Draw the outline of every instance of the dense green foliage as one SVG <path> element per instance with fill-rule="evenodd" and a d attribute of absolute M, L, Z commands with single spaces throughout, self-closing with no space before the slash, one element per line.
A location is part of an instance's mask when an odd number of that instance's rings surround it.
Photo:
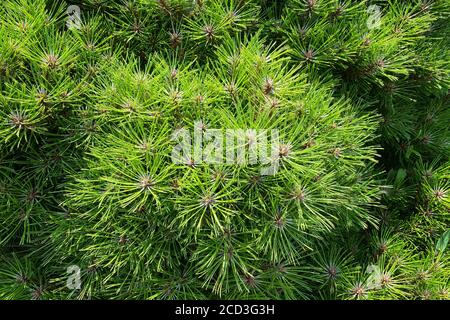
<path fill-rule="evenodd" d="M 0 13 L 0 299 L 449 299 L 450 257 L 447 246 L 450 236 L 450 189 L 449 24 L 450 2 L 445 0 L 377 1 L 323 0 L 155 0 L 115 1 L 3 0 Z M 172 161 L 173 133 L 184 128 L 206 135 L 207 129 L 279 130 L 280 140 L 277 150 L 278 171 L 273 175 L 261 175 L 262 163 L 226 164 L 195 163 L 194 156 L 179 164 Z M 67 267 L 76 265 L 81 269 L 81 289 L 67 288 Z M 81 8 L 81 26 L 69 28 L 66 10 L 70 4 Z M 243 141 L 248 149 L 256 137 L 247 131 Z"/>

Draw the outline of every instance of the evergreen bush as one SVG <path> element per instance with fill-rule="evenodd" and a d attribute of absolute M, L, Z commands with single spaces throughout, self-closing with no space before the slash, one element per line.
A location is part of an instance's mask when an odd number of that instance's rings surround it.
<path fill-rule="evenodd" d="M 0 299 L 449 299 L 450 257 L 448 252 L 450 201 L 449 15 L 450 4 L 447 0 L 376 1 L 326 0 L 129 0 L 114 1 L 4 0 L 0 11 Z M 246 151 L 242 162 L 204 161 L 212 132 L 230 139 L 228 132 L 239 132 L 233 152 Z M 268 162 L 255 161 L 250 157 L 264 134 L 276 131 L 280 139 L 269 147 Z M 173 155 L 184 132 L 191 137 L 193 148 L 176 161 Z M 80 270 L 80 286 L 70 286 L 71 270 Z M 203 149 L 197 149 L 197 138 L 203 138 Z"/>

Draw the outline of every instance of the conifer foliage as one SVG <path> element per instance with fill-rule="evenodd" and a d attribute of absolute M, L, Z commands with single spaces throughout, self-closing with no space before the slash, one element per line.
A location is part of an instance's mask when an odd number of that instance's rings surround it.
<path fill-rule="evenodd" d="M 449 299 L 450 257 L 447 246 L 450 238 L 450 190 L 449 25 L 450 2 L 443 0 L 381 1 L 319 0 L 127 0 L 115 1 L 3 0 L 0 17 L 0 299 Z M 231 153 L 246 151 L 242 161 L 204 161 L 211 132 L 228 137 L 228 132 L 239 132 Z M 268 162 L 252 161 L 251 152 L 265 133 L 277 131 L 278 141 L 269 148 Z M 188 133 L 192 147 L 176 162 L 172 153 L 179 145 L 180 133 Z M 77 286 L 67 280 L 79 269 Z M 66 14 L 69 7 L 80 10 L 75 16 Z M 196 148 L 199 136 L 204 143 Z"/>

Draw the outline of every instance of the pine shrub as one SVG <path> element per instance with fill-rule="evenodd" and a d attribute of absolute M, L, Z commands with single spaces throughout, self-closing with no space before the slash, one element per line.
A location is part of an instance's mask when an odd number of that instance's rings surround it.
<path fill-rule="evenodd" d="M 448 252 L 450 200 L 449 20 L 450 4 L 444 0 L 380 1 L 320 0 L 171 0 L 97 1 L 5 0 L 0 15 L 0 299 L 449 299 L 450 257 Z M 203 161 L 212 132 L 227 137 L 227 132 L 239 132 L 238 146 L 248 154 L 241 162 Z M 270 148 L 269 162 L 253 161 L 251 154 L 264 132 L 277 132 L 280 140 Z M 195 146 L 175 162 L 173 155 L 182 133 L 187 133 Z M 81 286 L 75 288 L 68 286 L 69 269 L 75 265 L 80 271 Z M 70 5 L 80 9 L 81 22 L 66 14 Z M 204 139 L 203 149 L 195 149 L 198 137 Z M 268 163 L 275 172 L 267 174 Z"/>

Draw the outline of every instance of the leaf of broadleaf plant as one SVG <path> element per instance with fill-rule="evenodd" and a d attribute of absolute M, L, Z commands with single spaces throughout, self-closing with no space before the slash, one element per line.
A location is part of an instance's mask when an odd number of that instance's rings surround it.
<path fill-rule="evenodd" d="M 436 245 L 436 249 L 442 252 L 446 249 L 448 244 L 450 240 L 450 230 L 446 230 L 448 231 L 444 232 L 438 241 Z"/>

